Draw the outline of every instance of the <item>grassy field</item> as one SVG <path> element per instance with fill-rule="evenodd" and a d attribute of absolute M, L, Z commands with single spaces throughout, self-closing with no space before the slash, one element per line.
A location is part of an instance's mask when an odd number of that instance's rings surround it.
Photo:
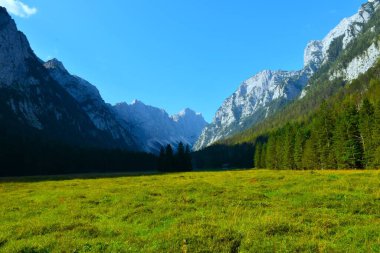
<path fill-rule="evenodd" d="M 257 171 L 206 172 L 183 173 L 166 175 L 122 176 L 74 179 L 66 178 L 27 178 L 20 180 L 0 179 L 0 252 L 270 252 L 380 252 L 380 171 Z"/>

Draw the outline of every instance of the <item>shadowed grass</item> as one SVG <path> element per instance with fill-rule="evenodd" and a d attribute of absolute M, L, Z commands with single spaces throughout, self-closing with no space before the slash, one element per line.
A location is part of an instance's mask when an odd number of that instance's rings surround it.
<path fill-rule="evenodd" d="M 106 179 L 91 175 L 87 179 L 83 175 L 79 180 L 74 177 L 24 178 L 20 180 L 0 180 L 0 252 L 380 252 L 380 171 L 311 171 L 244 171 L 179 173 L 167 175 L 134 176 L 112 175 Z"/>

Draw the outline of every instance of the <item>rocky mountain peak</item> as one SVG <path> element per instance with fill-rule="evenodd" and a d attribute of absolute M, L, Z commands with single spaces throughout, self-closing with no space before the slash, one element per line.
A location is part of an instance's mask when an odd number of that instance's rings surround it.
<path fill-rule="evenodd" d="M 201 116 L 201 114 L 200 113 L 196 113 L 194 110 L 187 108 L 184 109 L 177 114 L 172 116 L 174 120 L 178 120 L 180 118 L 190 117 L 194 117 Z"/>
<path fill-rule="evenodd" d="M 6 9 L 6 8 L 0 6 L 0 27 L 2 27 L 7 24 L 12 20 Z"/>
<path fill-rule="evenodd" d="M 18 31 L 16 25 L 14 21 L 7 12 L 5 8 L 0 7 L 0 85 L 11 85 L 26 76 L 27 72 L 26 59 L 33 57 L 34 55 L 24 34 Z"/>
<path fill-rule="evenodd" d="M 44 63 L 45 68 L 50 69 L 57 69 L 64 72 L 68 72 L 64 66 L 62 62 L 55 58 L 52 59 Z"/>
<path fill-rule="evenodd" d="M 192 146 L 199 136 L 202 130 L 207 124 L 203 117 L 192 110 L 188 108 L 175 115 L 171 116 L 164 110 L 151 106 L 147 105 L 140 101 L 134 100 L 131 104 L 123 103 L 119 103 L 114 106 L 115 111 L 119 114 L 122 119 L 131 124 L 133 130 L 140 147 L 145 151 L 154 153 L 158 153 L 161 147 L 170 144 L 176 147 L 179 142 Z"/>

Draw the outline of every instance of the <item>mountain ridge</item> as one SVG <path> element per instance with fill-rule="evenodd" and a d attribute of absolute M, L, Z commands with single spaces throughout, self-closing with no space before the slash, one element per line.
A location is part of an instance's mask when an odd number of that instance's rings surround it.
<path fill-rule="evenodd" d="M 134 133 L 139 141 L 139 145 L 146 151 L 152 152 L 158 154 L 161 147 L 169 144 L 176 147 L 179 142 L 182 142 L 186 145 L 193 146 L 196 140 L 207 123 L 204 119 L 202 115 L 188 108 L 175 115 L 170 115 L 163 109 L 144 104 L 144 103 L 138 100 L 134 100 L 130 105 L 124 102 L 114 105 L 114 108 L 123 119 L 131 124 Z"/>
<path fill-rule="evenodd" d="M 207 127 L 203 131 L 195 146 L 196 151 L 211 145 L 216 142 L 234 135 L 249 128 L 270 116 L 286 105 L 298 98 L 303 98 L 306 94 L 309 87 L 309 81 L 320 68 L 325 65 L 350 44 L 361 32 L 365 24 L 369 21 L 379 8 L 380 4 L 380 0 L 371 0 L 361 6 L 359 10 L 355 15 L 344 19 L 321 40 L 310 41 L 307 45 L 304 51 L 304 69 L 297 71 L 272 71 L 268 70 L 260 72 L 244 82 L 239 87 L 230 97 L 226 99 L 216 113 L 212 123 Z M 365 66 L 359 70 L 353 69 L 351 76 L 356 77 L 361 73 L 365 72 L 370 66 Z M 275 78 L 271 77 L 272 72 L 277 74 Z M 338 52 L 333 52 L 336 46 Z M 256 83 L 252 84 L 252 80 L 256 80 Z"/>

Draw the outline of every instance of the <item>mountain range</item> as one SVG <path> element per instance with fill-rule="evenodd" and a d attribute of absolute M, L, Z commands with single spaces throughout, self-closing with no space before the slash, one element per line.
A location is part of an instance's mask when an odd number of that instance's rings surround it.
<path fill-rule="evenodd" d="M 61 62 L 55 59 L 44 62 L 37 57 L 31 48 L 25 35 L 18 30 L 14 21 L 9 15 L 5 8 L 0 7 L 0 92 L 1 96 L 0 115 L 2 126 L 17 134 L 34 132 L 41 137 L 70 144 L 106 148 L 119 148 L 129 150 L 157 153 L 161 145 L 171 144 L 176 145 L 180 142 L 192 146 L 195 142 L 206 123 L 202 116 L 189 109 L 171 117 L 163 110 L 151 106 L 147 106 L 140 102 L 129 105 L 123 103 L 113 106 L 104 101 L 96 87 L 80 77 L 70 74 Z"/>
<path fill-rule="evenodd" d="M 171 116 L 164 110 L 152 106 L 146 105 L 142 101 L 134 100 L 131 104 L 123 103 L 116 104 L 113 108 L 123 120 L 131 125 L 131 129 L 140 148 L 141 149 L 148 152 L 159 153 L 161 147 L 170 144 L 176 148 L 179 142 L 191 146 L 195 143 L 203 129 L 207 124 L 202 115 L 188 108 L 175 115 Z"/>
<path fill-rule="evenodd" d="M 311 81 L 319 72 L 331 62 L 354 41 L 363 34 L 363 28 L 373 19 L 379 8 L 380 4 L 380 0 L 371 0 L 362 5 L 358 12 L 353 16 L 344 19 L 321 40 L 311 41 L 306 47 L 304 53 L 304 66 L 302 70 L 296 71 L 277 71 L 265 70 L 259 73 L 242 83 L 237 90 L 228 98 L 223 103 L 216 113 L 212 123 L 204 129 L 199 139 L 195 145 L 194 149 L 199 150 L 239 133 L 259 123 L 279 111 L 294 100 L 301 99 L 306 95 L 312 84 Z M 331 80 L 339 78 L 350 81 L 356 78 L 361 74 L 366 72 L 369 68 L 375 64 L 380 54 L 379 46 L 375 40 L 367 47 L 362 50 L 360 55 L 356 56 L 329 74 Z M 377 34 L 377 27 L 374 26 L 369 29 L 368 33 Z"/>

